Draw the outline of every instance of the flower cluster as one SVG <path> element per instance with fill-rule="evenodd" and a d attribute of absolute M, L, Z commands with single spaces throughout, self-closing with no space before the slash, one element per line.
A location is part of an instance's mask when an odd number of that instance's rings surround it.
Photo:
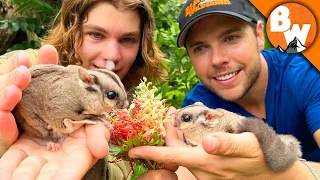
<path fill-rule="evenodd" d="M 110 155 L 116 157 L 116 160 L 121 159 L 130 161 L 133 167 L 137 167 L 144 169 L 142 172 L 136 172 L 134 168 L 133 168 L 135 176 L 149 169 L 159 169 L 161 165 L 159 163 L 147 160 L 137 159 L 139 160 L 133 160 L 128 158 L 128 152 L 131 148 L 144 145 L 153 146 L 164 146 L 164 139 L 166 134 L 164 126 L 164 122 L 169 121 L 169 119 L 166 119 L 166 114 L 169 107 L 165 105 L 166 100 L 162 100 L 161 94 L 155 95 L 157 88 L 153 86 L 151 82 L 147 82 L 146 78 L 143 78 L 143 80 L 136 88 L 134 96 L 129 109 L 116 110 L 110 113 L 110 118 L 113 128 L 111 135 Z"/>

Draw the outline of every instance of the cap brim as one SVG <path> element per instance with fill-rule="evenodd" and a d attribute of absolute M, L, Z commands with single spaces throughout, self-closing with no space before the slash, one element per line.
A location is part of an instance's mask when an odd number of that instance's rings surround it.
<path fill-rule="evenodd" d="M 231 16 L 247 22 L 253 22 L 253 19 L 247 17 L 237 13 L 225 11 L 216 11 L 214 12 L 210 12 L 206 13 L 196 16 L 192 19 L 191 20 L 186 26 L 182 28 L 178 36 L 177 46 L 180 47 L 184 46 L 186 36 L 188 32 L 192 25 L 193 25 L 200 20 L 205 17 L 214 14 L 218 14 Z"/>

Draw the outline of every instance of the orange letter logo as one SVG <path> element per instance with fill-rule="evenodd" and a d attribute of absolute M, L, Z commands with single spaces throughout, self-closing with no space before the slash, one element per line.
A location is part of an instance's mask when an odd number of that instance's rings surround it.
<path fill-rule="evenodd" d="M 268 19 L 267 24 L 267 34 L 269 39 L 273 46 L 279 49 L 288 53 L 295 53 L 303 51 L 309 47 L 312 43 L 316 35 L 316 31 L 317 29 L 316 25 L 316 21 L 312 13 L 304 6 L 300 4 L 296 3 L 286 3 L 275 8 L 271 13 Z"/>

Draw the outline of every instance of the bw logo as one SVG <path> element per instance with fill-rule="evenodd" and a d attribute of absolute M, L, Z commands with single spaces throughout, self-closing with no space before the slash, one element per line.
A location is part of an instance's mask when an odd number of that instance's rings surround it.
<path fill-rule="evenodd" d="M 275 8 L 271 13 L 268 19 L 267 24 L 267 34 L 269 39 L 273 46 L 279 49 L 288 53 L 295 53 L 300 52 L 308 48 L 312 43 L 316 35 L 316 21 L 313 15 L 307 8 L 300 4 L 294 3 L 286 3 Z"/>

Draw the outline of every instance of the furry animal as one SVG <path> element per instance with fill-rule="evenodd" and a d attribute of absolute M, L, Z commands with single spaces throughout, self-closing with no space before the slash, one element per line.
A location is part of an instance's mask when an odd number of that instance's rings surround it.
<path fill-rule="evenodd" d="M 30 68 L 32 78 L 30 83 L 22 93 L 22 99 L 14 109 L 13 113 L 16 119 L 18 126 L 25 134 L 35 138 L 36 142 L 40 144 L 47 144 L 48 150 L 56 151 L 60 149 L 64 138 L 85 124 L 94 124 L 101 123 L 107 125 L 108 121 L 105 117 L 105 113 L 109 112 L 111 109 L 126 108 L 128 105 L 127 95 L 124 87 L 121 81 L 117 75 L 111 71 L 103 69 L 88 70 L 79 66 L 71 65 L 65 67 L 57 65 L 35 65 Z"/>
<path fill-rule="evenodd" d="M 193 146 L 202 144 L 202 137 L 210 133 L 217 132 L 225 132 L 234 133 L 251 132 L 255 134 L 261 146 L 267 166 L 271 171 L 281 172 L 290 167 L 302 154 L 300 148 L 300 142 L 294 137 L 290 135 L 279 135 L 269 126 L 262 120 L 254 117 L 244 117 L 223 109 L 211 109 L 199 102 L 185 107 L 179 110 L 173 123 L 173 125 L 182 131 L 189 145 Z"/>

